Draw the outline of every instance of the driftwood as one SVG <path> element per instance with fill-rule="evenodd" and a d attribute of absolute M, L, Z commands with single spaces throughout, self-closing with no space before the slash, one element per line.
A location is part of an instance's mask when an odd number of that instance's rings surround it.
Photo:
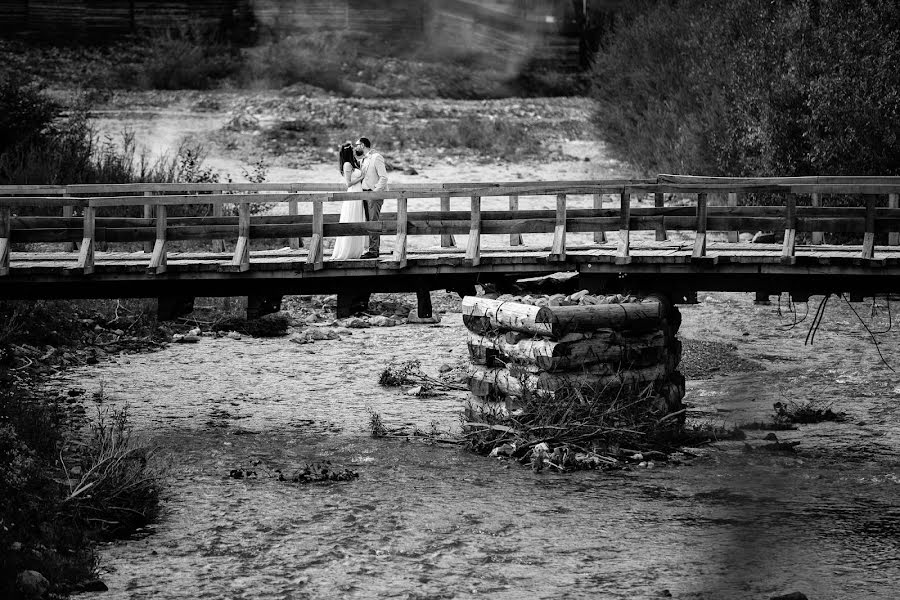
<path fill-rule="evenodd" d="M 649 385 L 662 385 L 673 371 L 668 364 L 658 364 L 653 366 L 639 369 L 622 370 L 614 374 L 610 374 L 591 372 L 558 374 L 546 373 L 535 374 L 529 373 L 516 374 L 505 368 L 493 368 L 480 365 L 470 365 L 468 373 L 469 389 L 474 396 L 486 396 L 493 392 L 501 396 L 510 396 L 521 397 L 525 391 L 536 392 L 555 392 L 568 387 L 597 390 L 608 388 L 626 388 L 638 390 Z"/>
<path fill-rule="evenodd" d="M 576 306 L 540 307 L 514 302 L 508 302 L 471 296 L 466 296 L 462 303 L 463 322 L 470 331 L 481 334 L 500 329 L 511 330 L 558 339 L 570 333 L 594 331 L 600 329 L 631 330 L 646 330 L 658 328 L 666 315 L 666 303 L 655 297 L 643 302 Z"/>
<path fill-rule="evenodd" d="M 602 330 L 589 334 L 571 334 L 556 341 L 514 332 L 477 334 L 469 331 L 468 346 L 471 362 L 492 366 L 501 366 L 508 363 L 523 365 L 533 365 L 538 369 L 550 372 L 579 370 L 588 365 L 606 364 L 614 373 L 618 365 L 637 366 L 648 366 L 658 362 L 664 357 L 666 337 L 661 330 L 646 334 L 630 335 L 608 330 Z"/>

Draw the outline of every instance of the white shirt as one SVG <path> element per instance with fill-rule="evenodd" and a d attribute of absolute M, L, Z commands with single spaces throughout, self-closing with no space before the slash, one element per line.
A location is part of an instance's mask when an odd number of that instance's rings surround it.
<path fill-rule="evenodd" d="M 362 167 L 365 171 L 365 176 L 362 182 L 362 189 L 367 190 L 380 191 L 387 190 L 387 173 L 384 158 L 379 152 L 371 151 L 363 160 Z"/>

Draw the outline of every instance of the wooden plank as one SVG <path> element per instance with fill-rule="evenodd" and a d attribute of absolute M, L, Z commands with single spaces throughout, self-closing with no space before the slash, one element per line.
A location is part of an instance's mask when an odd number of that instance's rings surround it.
<path fill-rule="evenodd" d="M 248 271 L 250 267 L 250 207 L 249 202 L 240 202 L 239 208 L 238 238 L 236 244 L 235 252 L 230 265 L 237 267 L 240 272 Z"/>
<path fill-rule="evenodd" d="M 509 197 L 509 206 L 510 212 L 514 213 L 518 211 L 519 207 L 519 194 L 511 194 Z M 522 237 L 520 233 L 511 233 L 509 237 L 510 246 L 520 246 L 523 242 Z"/>
<path fill-rule="evenodd" d="M 895 246 L 900 245 L 900 232 L 896 230 L 888 232 L 888 246 Z M 895 209 L 900 208 L 900 194 L 895 193 L 893 194 L 889 194 L 888 201 L 888 207 L 891 209 Z"/>
<path fill-rule="evenodd" d="M 94 272 L 95 224 L 96 208 L 87 205 L 84 210 L 82 242 L 76 266 L 76 268 L 82 270 L 84 274 L 90 274 Z"/>
<path fill-rule="evenodd" d="M 451 208 L 449 195 L 442 195 L 440 198 L 440 210 L 443 219 L 443 213 L 449 213 Z M 441 247 L 455 247 L 456 245 L 455 240 L 452 234 L 441 234 Z"/>
<path fill-rule="evenodd" d="M 69 219 L 74 217 L 74 206 L 70 205 L 62 206 L 62 214 L 64 219 Z M 75 251 L 76 247 L 75 243 L 70 241 L 63 244 L 63 249 L 67 252 L 71 252 Z"/>
<path fill-rule="evenodd" d="M 148 271 L 154 274 L 160 274 L 165 272 L 167 267 L 166 231 L 167 225 L 167 206 L 161 205 L 156 207 L 156 238 L 154 244 L 150 262 L 148 266 Z"/>
<path fill-rule="evenodd" d="M 866 196 L 866 207 L 865 230 L 861 254 L 861 257 L 865 259 L 874 259 L 875 231 L 875 219 L 876 213 L 874 196 Z"/>
<path fill-rule="evenodd" d="M 471 198 L 470 227 L 466 252 L 466 259 L 470 261 L 472 266 L 478 266 L 480 262 L 481 213 L 481 197 L 474 194 Z"/>
<path fill-rule="evenodd" d="M 655 231 L 655 241 L 667 241 L 667 234 L 664 221 L 661 220 Z M 663 193 L 654 193 L 654 208 L 665 208 L 665 198 Z"/>
<path fill-rule="evenodd" d="M 288 200 L 288 215 L 294 217 L 298 215 L 298 202 L 295 200 Z M 289 246 L 292 250 L 296 250 L 302 247 L 301 238 L 297 237 L 290 237 L 288 240 Z"/>
<path fill-rule="evenodd" d="M 154 215 L 154 206 L 151 204 L 143 204 L 143 217 L 146 219 L 153 219 Z M 155 247 L 153 242 L 148 241 L 143 243 L 143 249 L 145 253 L 150 253 L 154 251 Z M 142 195 L 147 196 L 152 196 L 152 192 L 147 191 Z M 165 216 L 165 211 L 163 213 Z"/>
<path fill-rule="evenodd" d="M 557 194 L 557 200 L 556 219 L 554 231 L 554 236 L 549 257 L 550 261 L 560 262 L 565 261 L 566 257 L 566 194 Z"/>
<path fill-rule="evenodd" d="M 736 208 L 738 205 L 738 193 L 727 193 L 727 206 Z M 731 243 L 735 243 L 739 242 L 739 231 L 727 231 L 727 241 Z"/>
<path fill-rule="evenodd" d="M 603 195 L 599 193 L 595 193 L 593 196 L 593 205 L 594 209 L 601 210 L 603 206 Z M 605 231 L 594 231 L 594 242 L 600 244 L 606 243 L 607 242 Z"/>
<path fill-rule="evenodd" d="M 623 191 L 620 195 L 620 219 L 619 238 L 616 261 L 623 263 L 630 262 L 630 194 Z"/>
<path fill-rule="evenodd" d="M 312 234 L 310 241 L 309 252 L 307 258 L 307 264 L 311 265 L 314 271 L 322 269 L 324 265 L 324 252 L 323 248 L 324 232 L 324 213 L 322 201 L 318 201 L 313 204 L 313 211 Z"/>
<path fill-rule="evenodd" d="M 225 242 L 223 238 L 216 238 L 211 240 L 212 251 L 221 253 L 225 252 Z M 221 218 L 223 215 L 223 205 L 221 204 L 215 203 L 211 205 L 211 209 L 213 218 Z"/>
<path fill-rule="evenodd" d="M 8 206 L 0 206 L 0 276 L 5 276 L 9 274 L 10 270 L 11 232 L 11 208 Z"/>
<path fill-rule="evenodd" d="M 824 233 L 820 231 L 813 231 L 811 234 L 811 243 L 815 245 L 820 245 L 824 243 Z M 811 196 L 811 201 L 812 207 L 817 208 L 821 207 L 821 194 L 817 193 L 813 193 Z"/>
<path fill-rule="evenodd" d="M 700 192 L 697 196 L 696 224 L 695 228 L 696 234 L 692 254 L 692 258 L 700 258 L 706 256 L 707 212 L 707 194 Z"/>
<path fill-rule="evenodd" d="M 401 196 L 397 198 L 396 238 L 393 255 L 393 259 L 399 268 L 405 267 L 407 263 L 407 228 L 408 224 L 407 215 L 407 198 Z"/>
<path fill-rule="evenodd" d="M 786 219 L 784 240 L 782 248 L 781 261 L 787 264 L 792 264 L 795 260 L 796 232 L 797 215 L 796 198 L 795 194 L 789 194 L 786 199 Z"/>

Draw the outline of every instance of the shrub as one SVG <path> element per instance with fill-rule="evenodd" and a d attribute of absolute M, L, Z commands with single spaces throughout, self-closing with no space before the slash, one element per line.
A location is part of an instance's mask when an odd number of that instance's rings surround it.
<path fill-rule="evenodd" d="M 603 137 L 621 156 L 646 172 L 689 172 L 697 174 L 744 176 L 827 174 L 897 174 L 900 170 L 900 75 L 893 66 L 900 58 L 900 6 L 889 0 L 875 0 L 861 3 L 848 0 L 778 0 L 764 4 L 751 0 L 689 0 L 678 2 L 669 0 L 658 3 L 619 27 L 597 54 L 592 74 L 592 95 L 599 102 L 595 119 Z"/>

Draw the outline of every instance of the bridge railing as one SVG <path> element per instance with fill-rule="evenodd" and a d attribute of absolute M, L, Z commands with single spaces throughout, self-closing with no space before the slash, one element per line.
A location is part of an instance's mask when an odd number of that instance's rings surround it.
<path fill-rule="evenodd" d="M 692 259 L 704 261 L 709 231 L 729 231 L 728 240 L 737 241 L 736 231 L 785 230 L 781 256 L 786 263 L 794 260 L 797 232 L 811 232 L 814 243 L 821 242 L 824 231 L 863 235 L 859 258 L 874 259 L 875 235 L 887 233 L 890 244 L 897 245 L 900 228 L 900 177 L 716 178 L 662 175 L 652 180 L 613 180 L 420 184 L 399 184 L 385 192 L 347 193 L 340 184 L 296 183 L 232 184 L 138 184 L 46 186 L 0 186 L 0 276 L 9 272 L 11 243 L 56 242 L 80 245 L 76 269 L 92 273 L 96 242 L 144 242 L 151 254 L 147 269 L 153 273 L 165 273 L 168 242 L 186 240 L 215 241 L 229 238 L 237 240 L 229 268 L 239 271 L 249 270 L 251 239 L 310 238 L 307 261 L 312 270 L 323 268 L 324 238 L 374 234 L 396 236 L 393 253 L 386 265 L 405 267 L 408 236 L 439 235 L 444 248 L 454 245 L 453 234 L 468 234 L 465 256 L 474 266 L 480 263 L 482 235 L 508 234 L 510 246 L 520 245 L 524 233 L 552 233 L 548 261 L 565 261 L 568 233 L 593 233 L 594 243 L 606 243 L 606 232 L 617 231 L 616 261 L 630 262 L 633 231 L 655 231 L 655 240 L 664 240 L 670 230 L 694 232 Z M 383 214 L 377 222 L 339 223 L 336 214 L 325 214 L 325 203 L 369 199 L 396 200 L 396 212 Z M 821 206 L 824 194 L 861 194 L 865 206 L 851 207 Z M 169 206 L 213 205 L 211 217 L 170 217 Z M 739 206 L 739 195 L 764 193 L 783 198 L 783 205 Z M 288 203 L 288 215 L 251 215 L 251 203 Z M 555 209 L 519 209 L 520 197 L 555 197 Z M 144 217 L 98 216 L 98 211 L 115 207 L 142 207 Z M 482 210 L 482 198 L 508 197 L 509 210 Z M 46 211 L 62 211 L 62 216 L 17 216 L 18 207 L 31 207 Z M 439 199 L 440 210 L 409 211 L 409 202 Z M 573 196 L 592 198 L 591 208 L 571 208 L 568 201 Z M 451 198 L 468 198 L 468 210 L 451 210 Z M 221 209 L 226 203 L 238 206 L 238 216 L 223 216 Z M 633 197 L 653 198 L 653 206 L 633 206 Z M 680 206 L 666 206 L 666 194 L 682 199 Z M 297 214 L 300 203 L 311 203 L 311 214 Z M 797 196 L 810 196 L 811 206 L 797 206 Z M 605 206 L 607 196 L 618 199 Z M 72 216 L 77 208 L 83 216 Z"/>

